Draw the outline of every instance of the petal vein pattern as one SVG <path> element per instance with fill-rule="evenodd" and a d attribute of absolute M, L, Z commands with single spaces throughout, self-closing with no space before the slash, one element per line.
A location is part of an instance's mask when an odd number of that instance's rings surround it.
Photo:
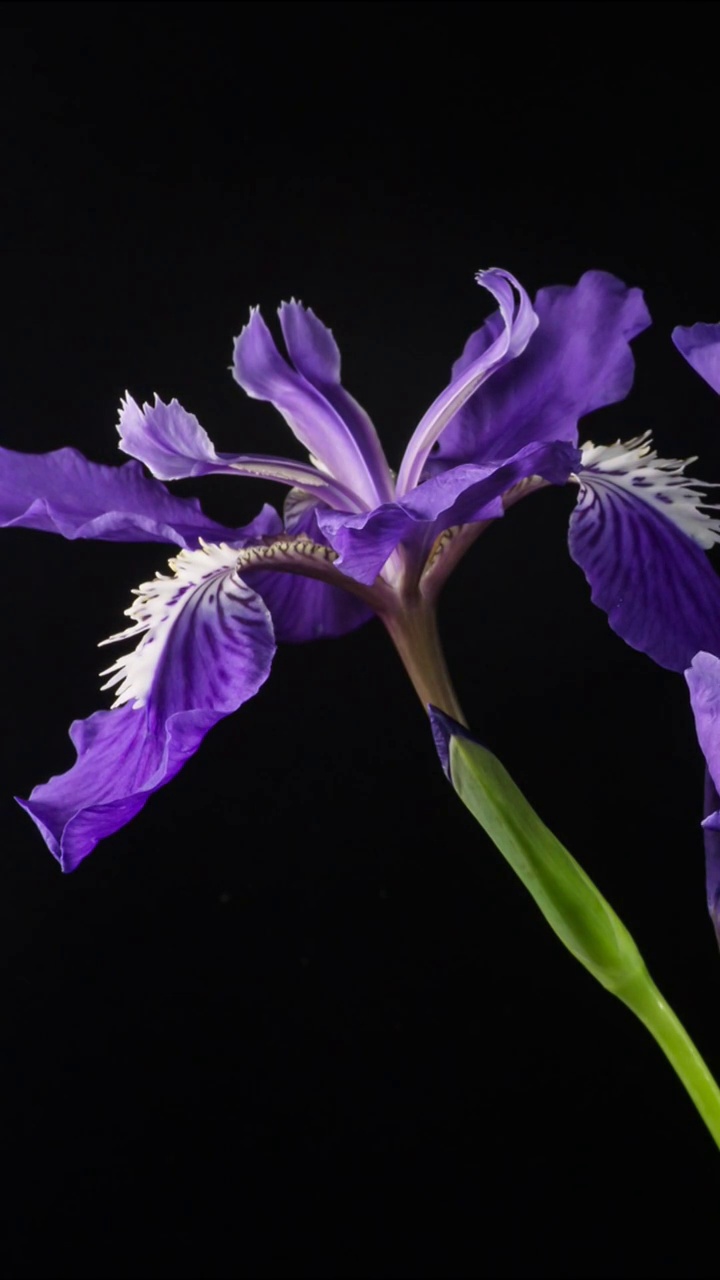
<path fill-rule="evenodd" d="M 136 651 L 115 663 L 114 681 L 122 684 L 116 707 L 73 723 L 69 734 L 78 754 L 70 770 L 35 788 L 29 798 L 18 802 L 32 817 L 64 871 L 72 871 L 100 841 L 127 823 L 141 810 L 150 795 L 172 779 L 195 751 L 214 724 L 253 696 L 268 676 L 275 647 L 272 623 L 264 602 L 235 575 L 236 552 L 225 544 L 179 555 L 175 564 L 176 578 L 160 578 L 144 585 L 129 612 L 135 623 L 124 635 L 144 635 Z"/>
<path fill-rule="evenodd" d="M 703 549 L 718 539 L 718 523 L 698 509 L 705 504 L 695 482 L 682 475 L 683 462 L 660 459 L 650 450 L 647 436 L 632 441 L 603 448 L 587 444 L 583 451 L 584 465 L 577 474 L 581 494 L 570 521 L 569 546 L 572 557 L 583 570 L 590 585 L 593 602 L 606 611 L 611 627 L 631 646 L 647 654 L 662 666 L 683 671 L 700 649 L 712 649 L 720 632 L 720 582 Z"/>
<path fill-rule="evenodd" d="M 203 545 L 196 551 L 183 551 L 169 563 L 174 576 L 159 575 L 135 590 L 136 599 L 126 612 L 133 625 L 103 641 L 102 645 L 141 636 L 140 643 L 128 654 L 122 656 L 102 674 L 112 676 L 102 688 L 118 687 L 114 708 L 131 701 L 136 709 L 151 702 L 154 715 L 167 716 L 190 700 L 194 706 L 209 706 L 227 713 L 238 705 L 234 695 L 235 672 L 243 673 L 258 641 L 263 649 L 272 630 L 269 613 L 261 598 L 236 575 L 238 551 L 225 544 Z"/>
<path fill-rule="evenodd" d="M 610 484 L 626 490 L 651 505 L 661 504 L 657 509 L 703 548 L 708 549 L 720 539 L 720 521 L 702 510 L 703 506 L 718 510 L 705 500 L 704 490 L 716 486 L 684 475 L 685 467 L 696 461 L 695 456 L 683 460 L 661 458 L 652 447 L 650 431 L 627 442 L 618 441 L 609 446 L 596 446 L 589 441 L 582 448 L 580 480 L 591 486 L 598 483 Z"/>

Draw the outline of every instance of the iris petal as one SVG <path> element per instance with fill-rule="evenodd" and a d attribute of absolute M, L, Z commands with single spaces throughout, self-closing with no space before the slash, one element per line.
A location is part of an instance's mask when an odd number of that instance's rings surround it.
<path fill-rule="evenodd" d="M 705 809 L 707 816 L 703 822 L 706 865 L 706 885 L 708 909 L 720 942 L 720 800 L 718 793 L 720 786 L 720 659 L 711 652 L 698 652 L 685 674 L 694 715 L 698 740 L 707 764 L 705 795 Z"/>
<path fill-rule="evenodd" d="M 502 495 L 523 479 L 536 474 L 552 484 L 564 484 L 579 461 L 579 451 L 568 444 L 559 442 L 525 446 L 515 457 L 502 462 L 459 466 L 428 480 L 393 504 L 385 504 L 370 513 L 350 515 L 318 508 L 318 523 L 332 546 L 341 555 L 337 565 L 345 573 L 366 585 L 372 583 L 395 547 L 402 541 L 410 551 L 427 549 L 443 530 L 454 525 L 503 516 Z"/>
<path fill-rule="evenodd" d="M 262 455 L 237 455 L 217 453 L 209 437 L 194 415 L 187 412 L 175 398 L 167 405 L 157 395 L 153 404 L 145 404 L 142 408 L 128 395 L 122 405 L 118 427 L 121 449 L 144 463 L 157 478 L 168 480 L 218 473 L 239 475 L 273 480 L 286 485 L 299 486 L 330 503 L 346 509 L 357 510 L 358 504 L 355 495 L 338 482 L 305 463 Z"/>
<path fill-rule="evenodd" d="M 272 403 L 284 417 L 296 437 L 325 471 L 359 497 L 361 506 L 374 506 L 381 498 L 376 483 L 353 429 L 357 424 L 356 415 L 352 415 L 352 427 L 325 393 L 294 368 L 281 356 L 259 311 L 254 309 L 247 324 L 235 342 L 234 377 L 249 396 Z M 293 325 L 286 314 L 285 321 L 298 356 L 316 378 L 319 366 L 329 367 L 327 342 L 324 351 L 310 359 L 307 340 L 301 343 L 297 323 Z"/>
<path fill-rule="evenodd" d="M 78 758 L 72 769 L 35 788 L 28 800 L 19 801 L 38 826 L 64 870 L 73 870 L 101 839 L 119 829 L 141 809 L 150 795 L 175 775 L 215 723 L 253 696 L 268 676 L 275 648 L 271 615 L 261 598 L 235 575 L 236 551 L 224 545 L 179 554 L 174 578 L 161 577 L 143 586 L 130 611 L 135 624 L 115 640 L 142 634 L 137 650 L 114 665 L 111 683 L 120 683 L 119 696 L 115 708 L 74 723 L 70 733 Z"/>
<path fill-rule="evenodd" d="M 697 323 L 692 326 L 686 327 L 677 326 L 672 333 L 672 341 L 691 366 L 716 392 L 720 394 L 720 324 Z"/>
<path fill-rule="evenodd" d="M 533 304 L 539 323 L 527 347 L 506 367 L 497 369 L 483 389 L 466 402 L 440 437 L 438 455 L 432 461 L 433 471 L 465 461 L 484 462 L 487 458 L 510 457 L 530 441 L 563 440 L 576 444 L 578 419 L 591 411 L 625 397 L 632 384 L 635 363 L 628 343 L 651 322 L 640 289 L 628 288 L 617 278 L 602 271 L 589 271 L 573 287 L 559 286 L 540 289 Z M 453 380 L 460 378 L 474 362 L 483 359 L 497 337 L 498 319 L 493 316 L 469 338 L 463 354 L 453 367 Z"/>
<path fill-rule="evenodd" d="M 204 515 L 198 501 L 174 496 L 159 482 L 147 477 L 137 461 L 116 467 L 93 464 L 71 447 L 36 456 L 0 448 L 0 523 L 5 527 L 22 527 L 57 533 L 69 539 L 90 538 L 113 541 L 163 542 L 183 547 L 197 547 L 200 537 L 211 541 L 230 540 L 241 535 L 243 531 L 224 528 Z"/>
<path fill-rule="evenodd" d="M 684 670 L 699 649 L 713 649 L 720 634 L 720 582 L 702 548 L 715 539 L 714 522 L 697 509 L 699 499 L 692 482 L 678 475 L 677 464 L 670 462 L 663 491 L 651 466 L 649 473 L 623 462 L 645 447 L 643 438 L 626 445 L 583 452 L 591 464 L 579 471 L 580 497 L 570 520 L 569 547 L 573 559 L 581 567 L 591 587 L 592 601 L 606 612 L 611 626 L 626 642 L 669 669 Z"/>
<path fill-rule="evenodd" d="M 482 344 L 471 360 L 454 369 L 452 381 L 425 413 L 409 442 L 398 474 L 397 492 L 401 497 L 418 484 L 431 449 L 462 407 L 484 382 L 504 365 L 513 360 L 525 349 L 538 323 L 527 294 L 510 273 L 495 269 L 477 274 L 477 281 L 490 292 L 498 303 L 499 311 L 488 334 L 490 340 Z M 476 461 L 470 451 L 457 461 Z M 496 450 L 495 457 L 501 456 Z"/>
<path fill-rule="evenodd" d="M 341 384 L 341 359 L 339 349 L 332 333 L 317 317 L 312 310 L 295 301 L 281 305 L 279 312 L 280 324 L 289 356 L 298 372 L 320 393 L 336 412 L 351 433 L 374 481 L 377 499 L 391 498 L 393 494 L 393 481 L 387 461 L 375 428 L 366 412 Z"/>
<path fill-rule="evenodd" d="M 278 643 L 296 643 L 321 638 L 338 637 L 356 629 L 372 617 L 372 611 L 359 599 L 345 590 L 317 579 L 286 573 L 257 570 L 247 574 L 247 581 L 263 598 L 270 609 Z M 291 535 L 306 534 L 314 543 L 327 544 L 326 538 L 318 526 L 317 515 L 318 506 L 315 500 L 297 491 L 291 491 L 286 500 L 284 514 L 285 531 Z"/>

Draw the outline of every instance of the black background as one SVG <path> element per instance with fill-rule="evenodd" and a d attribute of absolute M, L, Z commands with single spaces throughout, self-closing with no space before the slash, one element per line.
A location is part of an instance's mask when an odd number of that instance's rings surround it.
<path fill-rule="evenodd" d="M 97 641 L 117 629 L 131 589 L 165 565 L 161 546 L 68 543 L 34 532 L 3 533 L 0 1016 L 3 1177 L 0 1273 L 11 1277 L 708 1276 L 716 1274 L 719 1155 L 650 1037 L 566 955 L 442 778 L 421 708 L 379 623 L 338 641 L 280 650 L 270 680 L 254 701 L 217 727 L 179 777 L 73 875 L 64 878 L 12 797 L 72 763 L 67 725 L 99 707 Z M 702 455 L 701 473 L 720 480 L 720 403 L 669 345 L 670 327 L 720 315 L 716 68 L 710 4 L 116 4 L 3 5 L 0 441 L 29 452 L 73 444 L 97 461 L 118 462 L 114 427 L 120 394 L 177 396 L 224 449 L 285 453 L 293 448 L 280 416 L 243 396 L 228 374 L 232 342 L 251 306 L 299 296 L 332 326 L 343 351 L 345 383 L 373 415 L 393 462 L 488 305 L 472 279 L 479 266 L 505 265 L 532 291 L 599 266 L 643 287 L 656 325 L 635 344 L 639 368 L 631 398 L 582 425 L 601 442 L 653 428 L 661 453 Z M 441 619 L 449 663 L 468 717 L 626 919 L 660 985 L 716 1071 L 720 1071 L 720 958 L 705 914 L 701 836 L 702 769 L 682 678 L 655 668 L 613 636 L 565 549 L 571 494 L 543 492 L 482 538 L 446 589 Z M 177 486 L 234 526 L 280 495 L 273 487 L 221 478 Z"/>

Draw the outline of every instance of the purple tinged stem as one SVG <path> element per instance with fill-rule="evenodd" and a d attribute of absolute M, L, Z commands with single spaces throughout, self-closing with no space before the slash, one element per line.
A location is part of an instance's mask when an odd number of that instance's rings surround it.
<path fill-rule="evenodd" d="M 451 680 L 439 636 L 435 607 L 416 594 L 404 600 L 402 608 L 384 612 L 380 615 L 426 712 L 431 705 L 451 716 L 463 725 L 467 724 Z"/>

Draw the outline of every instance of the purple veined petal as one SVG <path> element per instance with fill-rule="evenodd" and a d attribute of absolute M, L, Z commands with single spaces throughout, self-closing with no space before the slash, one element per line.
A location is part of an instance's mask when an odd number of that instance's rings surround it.
<path fill-rule="evenodd" d="M 675 670 L 684 670 L 699 650 L 712 650 L 720 635 L 720 582 L 703 550 L 718 539 L 718 522 L 699 509 L 706 504 L 694 481 L 682 475 L 682 461 L 658 459 L 645 436 L 626 443 L 604 447 L 585 446 L 579 472 L 580 496 L 570 521 L 569 540 L 570 554 L 583 571 L 591 587 L 592 601 L 606 612 L 611 626 L 629 645 L 649 655 L 657 664 Z"/>
<path fill-rule="evenodd" d="M 516 358 L 526 347 L 538 323 L 528 296 L 512 275 L 496 268 L 477 274 L 477 281 L 491 293 L 498 303 L 501 324 L 495 319 L 492 341 L 483 346 L 476 357 L 455 374 L 450 384 L 432 404 L 418 425 L 406 449 L 397 480 L 397 494 L 401 497 L 418 484 L 431 448 L 463 405 L 490 376 L 504 364 Z M 515 291 L 519 297 L 516 305 Z"/>
<path fill-rule="evenodd" d="M 706 867 L 706 885 L 708 909 L 720 942 L 720 799 L 718 795 L 720 784 L 720 660 L 712 653 L 700 652 L 693 657 L 691 665 L 685 672 L 699 743 L 707 764 L 704 811 L 707 815 L 703 821 Z"/>
<path fill-rule="evenodd" d="M 497 463 L 459 466 L 429 479 L 395 503 L 383 505 L 372 512 L 354 515 L 318 509 L 318 524 L 340 556 L 337 566 L 346 574 L 365 584 L 372 584 L 399 541 L 411 549 L 416 545 L 420 552 L 428 548 L 441 532 L 451 526 L 500 517 L 504 514 L 502 496 L 526 477 L 537 476 L 552 484 L 564 485 L 579 463 L 580 451 L 563 442 L 528 445 L 513 458 Z"/>
<path fill-rule="evenodd" d="M 164 542 L 183 547 L 196 547 L 202 537 L 210 541 L 235 540 L 242 537 L 246 531 L 227 529 L 205 516 L 197 500 L 177 497 L 169 493 L 163 484 L 146 476 L 138 462 L 115 467 L 92 463 L 71 447 L 49 453 L 36 455 L 0 449 L 0 524 L 5 527 L 21 527 L 56 533 L 68 539 L 89 538 L 112 541 Z M 272 525 L 278 518 L 269 506 L 261 518 L 268 528 L 252 525 L 254 535 L 274 532 Z"/>
<path fill-rule="evenodd" d="M 632 387 L 634 362 L 629 343 L 651 323 L 642 293 L 604 271 L 586 272 L 574 287 L 558 286 L 540 289 L 533 304 L 539 323 L 531 342 L 512 364 L 498 370 L 478 394 L 469 398 L 440 437 L 438 454 L 430 460 L 433 472 L 465 461 L 482 462 L 489 458 L 510 457 L 529 441 L 564 440 L 576 445 L 578 419 L 591 411 L 624 398 Z M 493 314 L 481 329 L 472 334 L 453 370 L 453 379 L 458 378 L 481 357 L 498 337 L 498 316 Z"/>
<path fill-rule="evenodd" d="M 134 625 L 115 639 L 142 636 L 138 647 L 113 665 L 109 685 L 120 685 L 115 707 L 74 723 L 70 734 L 79 758 L 70 770 L 35 788 L 28 800 L 19 801 L 40 828 L 49 848 L 67 872 L 75 868 L 104 837 L 118 830 L 141 809 L 150 795 L 171 779 L 199 746 L 206 733 L 218 721 L 253 696 L 268 676 L 275 648 L 272 623 L 266 604 L 235 573 L 237 552 L 223 545 L 181 552 L 174 563 L 174 578 L 160 577 L 144 585 L 128 612 Z"/>
<path fill-rule="evenodd" d="M 342 509 L 358 510 L 361 506 L 353 493 L 342 484 L 310 465 L 292 460 L 260 455 L 218 454 L 208 436 L 194 415 L 187 412 L 175 399 L 166 405 L 157 395 L 152 405 L 146 403 L 142 408 L 128 395 L 122 403 L 118 429 L 121 449 L 145 464 L 158 479 L 171 480 L 217 473 L 273 480 L 285 485 L 300 487 L 329 503 Z"/>
<path fill-rule="evenodd" d="M 362 601 L 348 591 L 317 579 L 288 573 L 257 570 L 247 574 L 247 583 L 262 596 L 271 612 L 278 643 L 300 643 L 310 640 L 342 636 L 358 628 L 372 617 L 372 610 Z M 292 537 L 304 533 L 314 542 L 327 545 L 327 541 L 318 526 L 316 515 L 317 504 L 315 500 L 294 489 L 287 497 L 284 512 L 285 532 Z"/>
<path fill-rule="evenodd" d="M 391 472 L 376 430 L 367 413 L 343 387 L 341 381 L 341 358 L 339 349 L 332 333 L 317 317 L 312 310 L 293 300 L 281 305 L 278 313 L 282 332 L 290 359 L 299 373 L 320 392 L 350 430 L 374 482 L 378 500 L 391 500 L 394 495 L 394 484 Z"/>
<path fill-rule="evenodd" d="M 281 356 L 259 310 L 251 310 L 250 320 L 234 343 L 234 377 L 245 392 L 253 398 L 270 402 L 283 416 L 295 435 L 322 469 L 357 497 L 356 507 L 373 507 L 381 500 L 374 473 L 370 470 L 353 430 L 323 393 Z M 317 357 L 311 366 L 316 374 L 318 362 Z M 306 346 L 300 355 L 307 361 Z"/>
<path fill-rule="evenodd" d="M 711 387 L 715 392 L 720 393 L 720 324 L 710 324 L 699 322 L 689 327 L 678 326 L 674 329 L 671 336 L 676 347 L 692 367 Z"/>

